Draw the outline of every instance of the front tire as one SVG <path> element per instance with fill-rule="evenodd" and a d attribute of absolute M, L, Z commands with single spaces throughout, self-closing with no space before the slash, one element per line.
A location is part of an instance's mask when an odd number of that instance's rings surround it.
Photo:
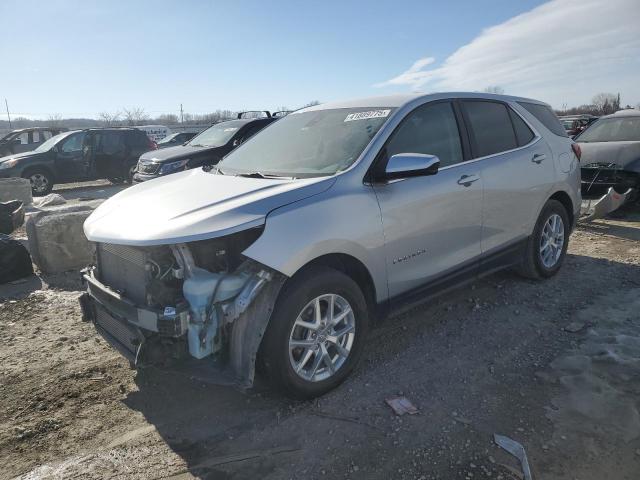
<path fill-rule="evenodd" d="M 367 304 L 360 288 L 350 277 L 334 269 L 319 266 L 309 268 L 292 278 L 281 291 L 261 347 L 261 359 L 268 376 L 275 387 L 290 397 L 301 399 L 308 399 L 322 395 L 342 383 L 355 367 L 361 357 L 368 332 L 369 324 Z"/>
<path fill-rule="evenodd" d="M 49 171 L 41 168 L 26 170 L 22 176 L 30 181 L 33 196 L 43 196 L 49 194 L 52 190 L 54 185 L 53 178 Z"/>
<path fill-rule="evenodd" d="M 568 214 L 562 203 L 552 199 L 545 204 L 536 223 L 533 233 L 528 240 L 526 251 L 521 264 L 517 269 L 520 274 L 528 278 L 537 279 L 548 278 L 556 274 L 560 269 L 566 255 L 570 232 L 570 222 Z"/>

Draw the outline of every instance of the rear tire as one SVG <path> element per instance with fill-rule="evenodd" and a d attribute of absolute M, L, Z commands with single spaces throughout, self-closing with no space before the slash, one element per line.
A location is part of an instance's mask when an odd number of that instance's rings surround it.
<path fill-rule="evenodd" d="M 30 180 L 32 192 L 32 196 L 43 196 L 48 194 L 52 191 L 54 184 L 53 177 L 49 171 L 43 168 L 34 168 L 26 170 L 23 174 L 22 177 Z"/>
<path fill-rule="evenodd" d="M 260 349 L 260 359 L 265 372 L 274 386 L 288 396 L 299 399 L 308 399 L 322 395 L 342 383 L 355 367 L 361 358 L 369 327 L 367 304 L 361 290 L 353 280 L 343 273 L 327 267 L 311 267 L 292 278 L 281 291 Z"/>
<path fill-rule="evenodd" d="M 549 278 L 558 272 L 565 258 L 568 245 L 570 230 L 570 221 L 565 207 L 559 201 L 551 199 L 545 204 L 536 223 L 533 233 L 528 240 L 526 250 L 521 263 L 517 268 L 517 272 L 524 277 L 534 279 Z"/>

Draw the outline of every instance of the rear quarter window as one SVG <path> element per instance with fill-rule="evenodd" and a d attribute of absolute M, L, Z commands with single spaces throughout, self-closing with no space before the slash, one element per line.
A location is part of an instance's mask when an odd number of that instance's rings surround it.
<path fill-rule="evenodd" d="M 548 106 L 526 102 L 517 102 L 530 113 L 549 130 L 556 135 L 563 137 L 568 137 L 568 135 L 557 117 Z"/>
<path fill-rule="evenodd" d="M 518 143 L 518 146 L 523 146 L 528 144 L 534 139 L 535 135 L 533 132 L 521 117 L 516 113 L 513 110 L 509 109 L 509 111 L 515 132 Z"/>

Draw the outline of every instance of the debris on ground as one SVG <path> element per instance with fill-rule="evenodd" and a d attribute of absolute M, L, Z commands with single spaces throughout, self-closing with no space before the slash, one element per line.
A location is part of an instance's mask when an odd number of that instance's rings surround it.
<path fill-rule="evenodd" d="M 581 208 L 581 221 L 588 222 L 604 217 L 608 214 L 618 209 L 628 201 L 635 197 L 636 192 L 632 189 L 629 189 L 623 193 L 616 192 L 613 187 L 610 187 L 606 194 L 597 199 L 591 199 L 583 200 Z"/>
<path fill-rule="evenodd" d="M 67 203 L 66 199 L 62 195 L 54 193 L 52 193 L 45 196 L 37 198 L 33 202 L 33 207 L 41 208 L 51 206 L 61 205 Z"/>
<path fill-rule="evenodd" d="M 15 281 L 33 274 L 33 267 L 30 255 L 24 246 L 18 241 L 13 239 L 7 235 L 0 234 L 0 284 Z"/>
<path fill-rule="evenodd" d="M 413 415 L 418 413 L 418 409 L 405 397 L 401 396 L 389 398 L 384 401 L 394 410 L 397 415 L 401 416 L 407 414 Z"/>
<path fill-rule="evenodd" d="M 524 476 L 524 480 L 532 480 L 532 476 L 527 456 L 524 447 L 518 442 L 508 437 L 494 433 L 494 440 L 496 444 L 518 459 L 520 462 L 522 470 Z"/>

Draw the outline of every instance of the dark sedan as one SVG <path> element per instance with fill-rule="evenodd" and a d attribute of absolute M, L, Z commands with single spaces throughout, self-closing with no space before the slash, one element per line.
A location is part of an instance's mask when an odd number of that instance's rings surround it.
<path fill-rule="evenodd" d="M 636 110 L 622 110 L 614 114 L 602 117 L 587 129 L 575 138 L 582 151 L 581 159 L 582 187 L 583 194 L 595 193 L 600 194 L 605 189 L 612 187 L 621 194 L 629 188 L 640 188 L 640 112 Z"/>

